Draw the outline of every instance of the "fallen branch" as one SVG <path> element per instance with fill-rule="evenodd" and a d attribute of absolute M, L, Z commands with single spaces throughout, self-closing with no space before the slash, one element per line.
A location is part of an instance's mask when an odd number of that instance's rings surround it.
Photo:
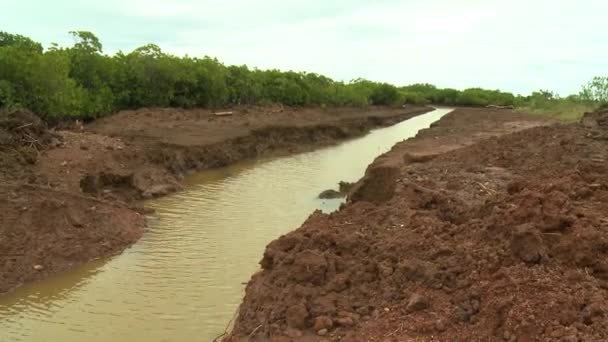
<path fill-rule="evenodd" d="M 230 326 L 236 317 L 239 311 L 240 310 L 236 310 L 234 314 L 230 320 L 227 324 L 223 333 L 219 335 L 213 339 L 213 342 L 215 342 L 219 341 L 219 339 L 227 335 L 228 334 L 228 330 Z"/>
<path fill-rule="evenodd" d="M 390 337 L 398 333 L 398 332 L 402 332 L 404 326 L 403 322 L 400 327 L 391 333 L 387 335 L 384 336 L 386 337 Z"/>
<path fill-rule="evenodd" d="M 14 130 L 17 130 L 25 128 L 30 126 L 33 125 L 33 121 L 32 123 L 25 124 L 18 127 L 14 128 Z"/>
<path fill-rule="evenodd" d="M 485 185 L 479 182 L 476 182 L 482 189 L 483 190 L 488 193 L 488 194 L 493 195 L 497 193 L 495 190 L 489 188 Z"/>
<path fill-rule="evenodd" d="M 248 337 L 252 337 L 255 333 L 256 331 L 262 327 L 262 324 L 261 324 L 255 328 L 249 335 Z"/>

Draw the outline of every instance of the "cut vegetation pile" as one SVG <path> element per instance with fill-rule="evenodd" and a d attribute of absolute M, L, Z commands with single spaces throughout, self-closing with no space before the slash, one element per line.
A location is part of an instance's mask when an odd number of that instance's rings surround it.
<path fill-rule="evenodd" d="M 52 143 L 56 141 L 57 137 L 49 132 L 46 125 L 38 116 L 26 111 L 19 111 L 11 113 L 0 111 L 0 172 L 14 171 L 20 168 L 25 164 L 35 164 L 39 153 Z"/>

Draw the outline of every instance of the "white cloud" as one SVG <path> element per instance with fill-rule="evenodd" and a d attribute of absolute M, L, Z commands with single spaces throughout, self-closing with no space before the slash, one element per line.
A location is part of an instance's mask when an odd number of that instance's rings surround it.
<path fill-rule="evenodd" d="M 124 6 L 120 9 L 130 15 L 145 17 L 150 17 L 154 18 L 159 17 L 169 17 L 186 16 L 191 15 L 198 10 L 197 6 L 193 3 L 185 2 L 178 2 L 158 0 L 132 0 L 128 2 L 124 1 Z"/>

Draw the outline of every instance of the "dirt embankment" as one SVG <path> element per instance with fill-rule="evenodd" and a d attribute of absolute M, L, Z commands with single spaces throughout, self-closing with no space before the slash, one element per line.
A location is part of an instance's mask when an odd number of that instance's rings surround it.
<path fill-rule="evenodd" d="M 279 153 L 293 153 L 364 134 L 372 128 L 391 124 L 430 110 L 422 107 L 402 108 L 337 109 L 333 110 L 278 108 L 234 108 L 232 115 L 219 116 L 207 110 L 153 109 L 125 111 L 71 131 L 51 131 L 35 116 L 24 112 L 0 116 L 0 249 L 0 294 L 19 285 L 97 258 L 119 253 L 141 237 L 145 223 L 138 200 L 164 195 L 179 189 L 182 175 L 193 170 L 227 165 L 239 160 Z"/>
<path fill-rule="evenodd" d="M 372 164 L 351 195 L 348 204 L 338 212 L 328 215 L 315 213 L 298 229 L 269 244 L 261 261 L 262 269 L 249 283 L 232 335 L 227 340 L 278 341 L 608 341 L 608 112 L 586 116 L 583 124 L 539 126 L 537 122 L 507 112 L 489 113 L 485 110 L 456 110 L 415 138 L 400 144 Z"/>

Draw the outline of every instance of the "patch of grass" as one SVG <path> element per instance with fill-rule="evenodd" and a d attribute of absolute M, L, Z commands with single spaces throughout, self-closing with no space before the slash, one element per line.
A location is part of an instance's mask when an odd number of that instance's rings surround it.
<path fill-rule="evenodd" d="M 549 101 L 540 105 L 532 106 L 528 105 L 516 108 L 518 111 L 540 116 L 546 117 L 566 122 L 572 122 L 579 121 L 582 117 L 584 113 L 596 110 L 600 106 L 596 103 L 575 102 L 564 100 L 557 100 L 555 101 Z"/>

